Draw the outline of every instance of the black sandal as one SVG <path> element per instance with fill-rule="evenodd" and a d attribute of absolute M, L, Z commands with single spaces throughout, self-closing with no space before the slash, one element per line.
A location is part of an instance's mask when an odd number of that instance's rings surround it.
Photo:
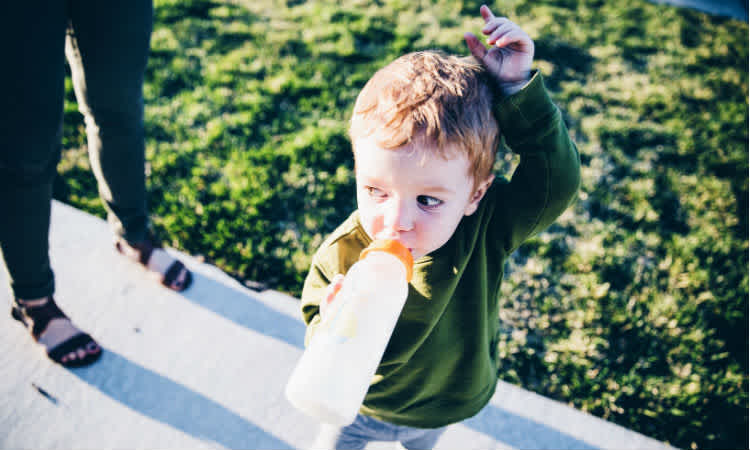
<path fill-rule="evenodd" d="M 150 238 L 135 244 L 130 244 L 120 237 L 115 243 L 116 250 L 127 257 L 138 261 L 143 266 L 148 269 L 148 263 L 154 249 L 162 249 L 158 246 L 155 246 L 153 242 Z M 191 284 L 193 279 L 192 274 L 184 265 L 180 260 L 175 260 L 169 267 L 161 279 L 161 284 L 168 288 L 178 292 L 186 290 Z M 177 279 L 178 281 L 180 274 L 185 272 L 184 281 L 179 284 L 175 284 Z M 138 255 L 136 256 L 126 250 L 125 245 L 137 251 Z"/>
<path fill-rule="evenodd" d="M 27 328 L 31 330 L 32 337 L 41 345 L 45 347 L 49 358 L 65 367 L 81 367 L 89 365 L 98 360 L 102 353 L 101 348 L 88 334 L 77 329 L 68 318 L 56 304 L 52 296 L 49 296 L 44 304 L 36 306 L 23 305 L 19 300 L 14 301 L 11 311 L 11 316 L 20 322 Z M 50 348 L 44 343 L 44 334 L 48 329 L 50 322 L 55 319 L 65 320 L 78 332 L 69 338 Z M 86 354 L 82 357 L 78 354 L 78 350 L 83 350 Z M 66 359 L 71 353 L 76 355 L 74 359 Z"/>

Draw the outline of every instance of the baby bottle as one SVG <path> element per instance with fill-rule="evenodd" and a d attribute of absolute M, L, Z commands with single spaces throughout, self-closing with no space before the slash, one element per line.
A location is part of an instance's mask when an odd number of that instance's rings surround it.
<path fill-rule="evenodd" d="M 361 252 L 359 261 L 351 266 L 344 279 L 340 290 L 326 312 L 325 318 L 320 324 L 290 377 L 286 389 L 286 397 L 297 409 L 324 422 L 344 427 L 353 422 L 366 394 L 407 297 L 413 262 L 412 256 L 408 249 L 396 240 L 377 240 Z"/>

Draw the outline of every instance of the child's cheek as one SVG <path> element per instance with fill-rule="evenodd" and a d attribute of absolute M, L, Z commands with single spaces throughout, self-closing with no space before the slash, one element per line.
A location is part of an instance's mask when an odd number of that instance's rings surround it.
<path fill-rule="evenodd" d="M 373 240 L 384 228 L 384 216 L 373 211 L 374 214 L 370 217 L 368 221 L 369 225 L 369 230 L 366 230 Z"/>

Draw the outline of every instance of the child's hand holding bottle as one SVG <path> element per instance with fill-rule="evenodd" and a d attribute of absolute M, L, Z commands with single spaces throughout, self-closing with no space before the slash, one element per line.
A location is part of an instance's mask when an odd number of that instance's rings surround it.
<path fill-rule="evenodd" d="M 341 289 L 344 279 L 344 274 L 336 274 L 332 279 L 330 283 L 326 289 L 324 298 L 321 302 L 319 306 L 319 312 L 322 321 L 325 321 L 327 316 L 326 312 L 335 299 L 336 296 Z"/>

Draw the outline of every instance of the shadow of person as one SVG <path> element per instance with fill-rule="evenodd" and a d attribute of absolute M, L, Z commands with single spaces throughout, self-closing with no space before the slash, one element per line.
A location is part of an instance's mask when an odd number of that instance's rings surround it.
<path fill-rule="evenodd" d="M 284 342 L 300 349 L 304 349 L 305 326 L 301 319 L 301 314 L 296 318 L 268 306 L 249 292 L 252 292 L 237 284 L 236 288 L 230 284 L 238 283 L 227 276 L 227 280 L 217 280 L 209 273 L 191 268 L 193 275 L 193 282 L 190 288 L 179 294 L 184 298 L 233 322 L 238 325 Z M 216 271 L 220 269 L 211 268 Z"/>
<path fill-rule="evenodd" d="M 201 440 L 214 442 L 226 448 L 243 448 L 288 449 L 294 446 L 280 439 L 213 400 L 126 358 L 106 347 L 100 360 L 96 365 L 69 371 L 75 376 L 114 400 L 137 412 Z"/>
<path fill-rule="evenodd" d="M 561 449 L 575 449 L 588 450 L 596 448 L 589 444 L 559 430 L 527 418 L 522 417 L 502 409 L 490 403 L 477 415 L 463 422 L 463 425 L 494 438 L 496 441 L 504 443 L 513 448 L 522 449 L 548 448 Z"/>

